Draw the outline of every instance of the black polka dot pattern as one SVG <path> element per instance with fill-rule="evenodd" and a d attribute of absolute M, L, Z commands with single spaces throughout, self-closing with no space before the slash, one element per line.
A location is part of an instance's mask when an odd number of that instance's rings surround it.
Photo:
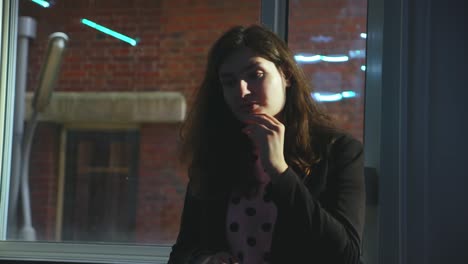
<path fill-rule="evenodd" d="M 256 209 L 251 207 L 247 207 L 249 208 L 246 208 L 245 213 L 249 216 L 254 216 L 256 213 Z"/>
<path fill-rule="evenodd" d="M 277 215 L 277 209 L 275 204 L 272 199 L 272 186 L 270 182 L 265 185 L 261 184 L 258 188 L 258 192 L 253 195 L 248 195 L 244 196 L 237 192 L 233 192 L 230 198 L 229 202 L 227 218 L 226 235 L 231 245 L 231 249 L 239 263 L 261 263 L 266 264 L 272 261 L 269 250 L 271 246 L 271 241 Z"/>
<path fill-rule="evenodd" d="M 262 229 L 264 232 L 268 232 L 271 231 L 272 225 L 271 223 L 266 223 L 262 224 Z"/>
<path fill-rule="evenodd" d="M 229 226 L 231 232 L 237 232 L 239 229 L 239 224 L 236 222 L 234 222 L 230 224 L 230 228 Z"/>
<path fill-rule="evenodd" d="M 256 239 L 253 237 L 248 237 L 247 240 L 247 244 L 252 247 L 256 245 Z"/>

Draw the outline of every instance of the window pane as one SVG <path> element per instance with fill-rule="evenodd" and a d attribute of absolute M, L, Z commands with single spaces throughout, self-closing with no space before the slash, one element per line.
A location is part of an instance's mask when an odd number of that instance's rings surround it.
<path fill-rule="evenodd" d="M 338 125 L 362 141 L 363 137 L 365 69 L 366 31 L 367 11 L 367 0 L 346 1 L 338 0 L 295 0 L 289 2 L 289 22 L 288 43 L 296 56 L 296 60 L 302 67 L 312 84 L 315 91 L 313 95 L 316 100 L 321 101 L 323 106 L 329 111 L 336 120 Z"/>
<path fill-rule="evenodd" d="M 296 56 L 296 61 L 302 68 L 313 87 L 315 93 L 311 95 L 322 104 L 337 122 L 338 126 L 362 141 L 364 132 L 364 109 L 366 46 L 367 0 L 294 0 L 289 2 L 289 22 L 288 43 Z M 362 259 L 366 262 L 372 263 L 377 261 L 378 229 L 378 209 L 372 201 L 366 205 L 366 213 L 365 226 L 362 241 Z M 373 175 L 365 175 L 367 181 L 372 184 L 375 180 Z M 372 197 L 374 185 L 369 184 L 368 196 Z"/>
<path fill-rule="evenodd" d="M 24 78 L 26 95 L 17 92 L 18 104 L 25 111 L 24 118 L 19 110 L 15 112 L 15 120 L 25 120 L 24 125 L 20 122 L 13 152 L 7 236 L 8 240 L 21 240 L 173 244 L 177 234 L 187 179 L 186 169 L 178 163 L 178 128 L 191 101 L 190 96 L 201 81 L 208 49 L 220 34 L 232 25 L 260 23 L 260 1 L 178 0 L 158 0 L 99 1 L 76 0 L 72 1 L 49 1 L 50 5 L 47 9 L 31 1 L 19 1 L 20 16 L 32 18 L 36 24 L 36 32 L 19 32 L 22 48 L 18 48 L 18 66 L 18 79 Z M 33 97 L 38 93 L 42 66 L 47 58 L 49 36 L 55 32 L 64 32 L 69 38 L 56 84 L 49 101 L 43 109 L 32 108 Z M 34 121 L 34 112 L 38 113 L 36 127 Z M 26 139 L 28 134 L 33 135 L 31 142 Z M 30 145 L 30 156 L 25 155 Z M 32 22 L 22 19 L 20 23 Z"/>
<path fill-rule="evenodd" d="M 138 144 L 136 132 L 97 132 L 69 131 L 67 139 L 67 153 L 65 180 L 66 178 L 64 197 L 62 233 L 60 237 L 66 241 L 91 241 L 134 242 L 136 229 L 135 222 L 137 171 L 137 162 Z"/>

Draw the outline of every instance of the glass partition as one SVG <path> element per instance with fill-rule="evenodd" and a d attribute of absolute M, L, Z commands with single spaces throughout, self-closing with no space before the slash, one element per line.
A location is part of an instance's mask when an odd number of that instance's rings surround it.
<path fill-rule="evenodd" d="M 8 93 L 15 93 L 15 110 L 11 118 L 13 129 L 11 148 L 4 144 L 3 163 L 9 162 L 11 175 L 8 179 L 2 178 L 2 188 L 9 191 L 7 212 L 6 240 L 13 242 L 53 242 L 58 249 L 64 244 L 82 243 L 82 251 L 95 251 L 87 246 L 118 244 L 136 252 L 131 246 L 156 245 L 163 248 L 172 244 L 177 236 L 187 177 L 186 170 L 178 161 L 178 129 L 192 100 L 192 94 L 201 81 L 208 49 L 215 39 L 230 26 L 260 23 L 262 6 L 276 1 L 161 0 L 95 1 L 85 0 L 63 1 L 13 1 L 19 5 L 18 46 L 16 61 L 16 85 L 8 86 Z M 363 140 L 367 1 L 290 0 L 288 10 L 288 44 L 315 89 L 311 95 L 331 112 L 338 125 L 359 139 Z M 50 61 L 59 65 L 57 72 L 52 72 L 48 94 L 42 91 L 44 65 Z M 53 40 L 61 36 L 62 49 L 55 50 L 56 57 L 50 54 Z M 96 254 L 104 252 L 110 256 L 122 248 L 98 249 Z M 44 243 L 34 243 L 35 252 L 45 251 Z M 7 74 L 2 63 L 2 78 Z M 1 101 L 4 110 L 6 101 Z"/>
<path fill-rule="evenodd" d="M 186 170 L 178 163 L 178 128 L 190 103 L 193 91 L 201 81 L 208 49 L 219 35 L 232 25 L 260 23 L 260 1 L 168 0 L 90 1 L 86 0 L 66 1 L 25 1 L 19 1 L 18 57 L 14 144 L 13 151 L 7 240 L 25 241 L 94 242 L 171 245 L 176 239 L 187 179 Z M 61 66 L 54 76 L 41 77 L 46 62 L 54 64 L 54 56 L 61 56 Z M 57 79 L 56 85 L 48 85 L 49 91 L 39 108 L 36 101 L 41 99 L 43 78 Z M 66 48 L 59 50 L 51 48 L 57 32 L 65 34 L 62 41 Z"/>

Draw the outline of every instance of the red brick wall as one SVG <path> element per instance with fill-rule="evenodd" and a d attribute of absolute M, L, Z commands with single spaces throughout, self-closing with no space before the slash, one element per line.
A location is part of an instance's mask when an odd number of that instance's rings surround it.
<path fill-rule="evenodd" d="M 51 9 L 43 9 L 28 1 L 21 1 L 20 14 L 35 17 L 38 22 L 37 38 L 30 45 L 30 66 L 28 74 L 28 90 L 34 90 L 39 77 L 39 71 L 45 52 L 48 36 L 53 32 L 62 31 L 68 34 L 70 41 L 64 60 L 61 74 L 56 90 L 63 91 L 178 91 L 183 93 L 189 102 L 194 89 L 201 81 L 208 49 L 215 39 L 224 31 L 232 25 L 258 23 L 260 16 L 260 1 L 245 0 L 236 2 L 211 0 L 201 1 L 175 0 L 153 1 L 58 1 Z M 140 144 L 136 232 L 137 242 L 172 243 L 177 234 L 185 187 L 187 181 L 186 170 L 177 163 L 177 151 L 178 125 L 162 124 L 144 124 L 140 130 Z M 133 37 L 138 37 L 141 41 L 134 47 L 82 25 L 79 20 L 84 17 Z M 40 229 L 53 229 L 55 222 L 37 213 L 36 221 L 45 223 Z M 56 189 L 43 189 L 35 194 L 34 198 L 41 196 L 56 194 Z M 35 151 L 32 158 L 40 162 L 44 158 Z M 54 239 L 53 233 L 42 239 Z M 53 155 L 58 155 L 56 151 L 48 149 Z M 56 171 L 50 173 L 51 177 L 56 177 Z"/>
<path fill-rule="evenodd" d="M 20 15 L 32 16 L 38 20 L 38 33 L 30 48 L 30 60 L 28 90 L 35 90 L 47 42 L 47 38 L 52 32 L 63 31 L 71 38 L 56 91 L 182 91 L 190 104 L 192 92 L 201 81 L 208 49 L 221 32 L 233 25 L 258 23 L 260 15 L 260 0 L 225 1 L 213 0 L 137 0 L 131 1 L 81 0 L 77 1 L 57 1 L 53 8 L 43 9 L 29 1 L 20 1 Z M 140 128 L 137 201 L 136 242 L 171 243 L 176 238 L 187 178 L 186 170 L 177 163 L 177 150 L 178 124 L 143 124 Z M 358 38 L 360 32 L 365 32 L 366 12 L 366 0 L 352 2 L 333 0 L 302 0 L 290 2 L 289 46 L 296 52 L 334 54 L 362 48 L 365 41 Z M 34 218 L 41 239 L 54 239 L 58 148 L 59 140 L 57 126 L 48 124 L 40 126 L 37 134 L 46 141 L 37 143 L 32 154 L 33 164 L 40 164 L 41 174 L 31 173 L 31 185 L 35 190 L 32 194 Z M 327 83 L 318 83 L 313 74 L 324 72 L 336 73 L 341 81 L 341 87 L 349 87 L 361 93 L 361 97 L 336 103 L 327 103 L 326 107 L 333 111 L 341 126 L 349 130 L 358 138 L 362 138 L 363 106 L 363 73 L 359 69 L 364 62 L 355 60 L 347 63 L 336 64 L 326 63 L 304 65 L 304 69 L 316 86 L 327 87 Z M 80 24 L 80 18 L 87 18 L 131 37 L 140 38 L 140 42 L 134 47 Z M 314 43 L 309 39 L 317 34 L 332 36 L 335 40 L 331 43 Z"/>
<path fill-rule="evenodd" d="M 32 156 L 29 169 L 30 181 L 31 209 L 33 225 L 35 229 L 38 240 L 47 240 L 54 239 L 55 235 L 56 210 L 57 206 L 57 184 L 59 157 L 58 153 L 59 149 L 60 135 L 60 129 L 58 125 L 51 123 L 43 123 L 38 125 L 36 131 L 31 150 Z"/>
<path fill-rule="evenodd" d="M 207 0 L 203 1 L 171 0 L 157 1 L 153 0 L 127 1 L 82 1 L 58 1 L 51 9 L 43 9 L 28 1 L 21 1 L 20 14 L 35 17 L 38 21 L 38 32 L 30 51 L 29 90 L 34 89 L 39 77 L 39 69 L 45 52 L 48 36 L 55 31 L 64 31 L 70 38 L 57 90 L 64 91 L 180 91 L 189 96 L 200 82 L 205 64 L 206 54 L 210 46 L 219 35 L 229 27 L 238 24 L 249 24 L 259 22 L 260 14 L 260 1 L 227 1 Z M 80 24 L 80 18 L 87 18 L 134 38 L 139 38 L 141 42 L 135 47 Z"/>
<path fill-rule="evenodd" d="M 142 143 L 139 153 L 139 172 L 137 200 L 137 213 L 136 217 L 137 221 L 136 240 L 140 242 L 173 242 L 178 229 L 178 224 L 180 217 L 180 210 L 183 205 L 183 198 L 187 181 L 186 173 L 178 161 L 178 156 L 177 151 L 178 141 L 174 134 L 178 130 L 178 125 L 172 124 L 146 124 L 141 127 L 140 139 Z"/>

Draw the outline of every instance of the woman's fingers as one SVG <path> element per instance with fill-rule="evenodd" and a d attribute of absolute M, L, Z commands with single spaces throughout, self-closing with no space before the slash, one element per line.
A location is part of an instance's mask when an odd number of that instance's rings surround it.
<path fill-rule="evenodd" d="M 246 126 L 241 130 L 244 132 L 248 134 L 250 133 L 250 134 L 263 131 L 269 134 L 273 132 L 274 130 L 271 129 L 267 126 L 263 124 L 255 123 L 257 124 L 251 124 Z"/>
<path fill-rule="evenodd" d="M 277 125 L 282 124 L 279 120 L 272 116 L 268 114 L 264 113 L 260 113 L 256 114 L 248 115 L 247 120 L 259 120 L 257 121 L 265 120 L 272 124 Z"/>
<path fill-rule="evenodd" d="M 253 142 L 253 143 L 257 145 L 256 147 L 259 147 L 259 144 L 262 144 L 266 143 L 265 140 L 268 141 L 267 136 L 275 134 L 274 130 L 273 130 L 262 124 L 250 124 L 243 128 L 242 130 Z"/>
<path fill-rule="evenodd" d="M 281 173 L 288 167 L 284 157 L 284 139 L 285 127 L 281 122 L 272 116 L 265 114 L 256 114 L 250 116 L 247 120 L 246 125 L 242 130 L 250 139 L 258 152 L 264 170 L 268 173 Z"/>
<path fill-rule="evenodd" d="M 279 125 L 283 125 L 280 121 L 273 116 L 270 115 L 265 113 L 261 113 L 257 115 L 257 116 L 265 119 L 270 121 L 272 124 Z"/>
<path fill-rule="evenodd" d="M 262 125 L 270 130 L 280 134 L 284 134 L 285 128 L 283 124 L 275 118 L 266 114 L 258 114 L 254 115 L 251 115 L 246 121 L 247 125 L 251 125 L 256 124 Z"/>

